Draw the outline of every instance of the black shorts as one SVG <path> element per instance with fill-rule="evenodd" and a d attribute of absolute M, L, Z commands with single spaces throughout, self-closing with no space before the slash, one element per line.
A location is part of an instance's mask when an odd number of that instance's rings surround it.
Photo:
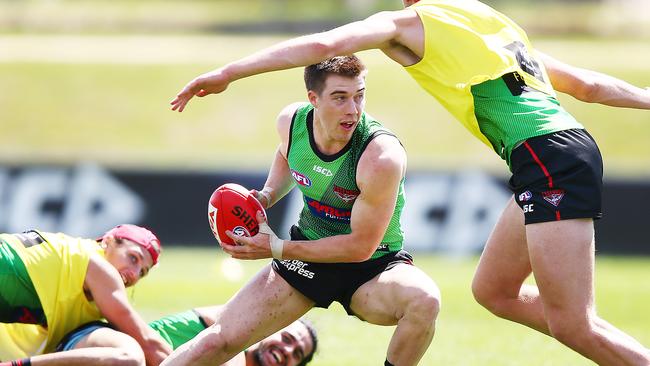
<path fill-rule="evenodd" d="M 603 167 L 601 154 L 596 143 L 584 129 L 570 129 L 528 139 L 514 150 L 511 155 L 511 170 L 513 174 L 508 184 L 515 196 L 515 200 L 524 212 L 526 224 L 581 218 L 590 218 L 597 219 L 602 218 L 601 203 Z"/>
<path fill-rule="evenodd" d="M 390 270 L 400 263 L 412 264 L 412 256 L 403 250 L 384 255 L 379 258 L 373 259 L 358 263 L 319 263 L 305 262 L 298 260 L 273 260 L 272 268 L 294 288 L 314 302 L 316 307 L 327 308 L 334 301 L 339 302 L 349 315 L 355 315 L 350 308 L 351 298 L 358 288 L 382 272 Z M 291 240 L 307 240 L 294 225 L 291 229 Z"/>

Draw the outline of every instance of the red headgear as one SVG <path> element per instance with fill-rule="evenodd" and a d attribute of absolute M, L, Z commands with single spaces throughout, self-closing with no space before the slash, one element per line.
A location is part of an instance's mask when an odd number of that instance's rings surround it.
<path fill-rule="evenodd" d="M 154 265 L 157 264 L 161 245 L 160 241 L 153 232 L 145 228 L 136 225 L 128 224 L 122 224 L 124 225 L 119 225 L 108 231 L 101 237 L 96 240 L 101 241 L 105 237 L 109 235 L 113 236 L 117 238 L 126 239 L 130 240 L 143 247 L 151 256 Z"/>

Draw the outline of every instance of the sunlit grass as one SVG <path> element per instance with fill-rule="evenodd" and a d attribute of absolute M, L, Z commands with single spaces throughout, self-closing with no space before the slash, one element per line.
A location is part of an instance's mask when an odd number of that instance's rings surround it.
<path fill-rule="evenodd" d="M 422 365 L 540 366 L 593 365 L 551 338 L 514 323 L 496 318 L 477 304 L 471 294 L 470 285 L 477 258 L 451 258 L 415 253 L 415 263 L 432 277 L 441 288 L 443 304 L 434 341 L 422 361 Z M 224 303 L 268 261 L 238 262 L 244 267 L 240 278 L 232 280 L 226 274 L 234 270 L 223 269 L 222 264 L 226 258 L 215 244 L 215 248 L 195 249 L 169 248 L 163 254 L 160 267 L 151 272 L 150 276 L 137 285 L 133 296 L 137 308 L 148 320 L 196 306 Z M 597 302 L 599 313 L 616 326 L 634 336 L 644 344 L 650 344 L 650 316 L 646 310 L 650 300 L 650 284 L 647 280 L 650 266 L 650 258 L 629 258 L 597 257 Z M 328 310 L 314 309 L 308 315 L 319 329 L 322 348 L 313 365 L 327 366 L 352 365 L 358 366 L 382 364 L 393 328 L 374 326 L 347 316 L 339 304 L 334 304 Z"/>

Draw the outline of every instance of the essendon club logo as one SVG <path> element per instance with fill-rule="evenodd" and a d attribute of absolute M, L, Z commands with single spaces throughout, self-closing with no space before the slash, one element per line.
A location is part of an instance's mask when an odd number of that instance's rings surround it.
<path fill-rule="evenodd" d="M 292 169 L 291 174 L 295 180 L 298 184 L 303 186 L 310 187 L 312 184 L 311 180 L 306 176 Z"/>
<path fill-rule="evenodd" d="M 333 189 L 336 195 L 342 200 L 346 202 L 351 202 L 355 200 L 361 192 L 357 190 L 351 190 L 347 189 L 334 185 Z"/>
<path fill-rule="evenodd" d="M 542 193 L 543 199 L 551 204 L 556 207 L 557 207 L 564 196 L 565 192 L 563 189 L 554 189 L 556 190 L 551 190 L 543 192 Z"/>

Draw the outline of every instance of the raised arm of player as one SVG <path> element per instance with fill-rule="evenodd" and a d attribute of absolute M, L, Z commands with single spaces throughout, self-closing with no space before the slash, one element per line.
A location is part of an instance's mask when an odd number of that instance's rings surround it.
<path fill-rule="evenodd" d="M 598 72 L 569 65 L 540 52 L 538 52 L 547 71 L 552 84 L 555 90 L 571 95 L 577 99 L 585 102 L 602 104 L 617 107 L 644 109 L 650 109 L 650 90 L 637 87 L 617 78 Z"/>
<path fill-rule="evenodd" d="M 84 288 L 88 290 L 103 316 L 111 323 L 116 326 L 118 330 L 127 334 L 134 338 L 142 348 L 148 365 L 158 366 L 172 351 L 171 347 L 146 323 L 132 307 L 128 301 L 126 291 L 120 275 L 114 267 L 102 258 L 98 256 L 91 256 L 84 284 Z"/>
<path fill-rule="evenodd" d="M 367 147 L 360 159 L 357 170 L 357 184 L 361 192 L 353 205 L 351 215 L 351 233 L 324 238 L 312 241 L 284 241 L 282 259 L 297 259 L 305 261 L 329 263 L 340 262 L 361 262 L 371 257 L 383 238 L 393 213 L 401 180 L 406 168 L 406 155 L 402 146 L 396 138 L 386 135 L 382 135 L 375 138 Z M 224 251 L 239 259 L 258 259 L 271 257 L 269 235 L 259 234 L 251 238 L 230 236 L 242 245 L 223 245 Z"/>
<path fill-rule="evenodd" d="M 196 95 L 200 97 L 223 92 L 231 82 L 247 77 L 263 73 L 310 65 L 338 55 L 345 55 L 368 49 L 377 49 L 388 50 L 396 47 L 419 48 L 424 47 L 410 36 L 410 25 L 421 27 L 418 16 L 413 10 L 407 10 L 381 12 L 371 16 L 364 20 L 347 24 L 329 31 L 295 38 L 274 45 L 197 77 L 187 84 L 177 95 L 171 103 L 172 109 L 182 112 L 190 99 Z"/>

